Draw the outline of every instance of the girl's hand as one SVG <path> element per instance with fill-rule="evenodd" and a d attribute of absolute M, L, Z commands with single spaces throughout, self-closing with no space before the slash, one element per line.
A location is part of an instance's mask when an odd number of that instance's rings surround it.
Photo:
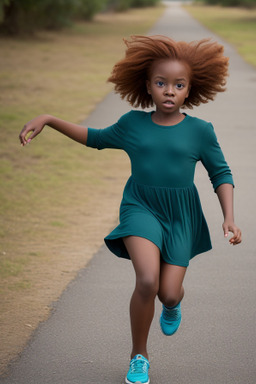
<path fill-rule="evenodd" d="M 242 234 L 240 229 L 236 226 L 234 222 L 224 222 L 223 225 L 223 229 L 225 238 L 228 237 L 228 232 L 232 232 L 233 234 L 233 236 L 229 239 L 229 243 L 233 245 L 237 245 L 237 244 L 241 243 L 242 239 Z"/>
<path fill-rule="evenodd" d="M 22 146 L 24 146 L 27 144 L 42 131 L 45 125 L 47 125 L 48 117 L 48 115 L 41 115 L 33 119 L 26 124 L 24 126 L 19 136 L 20 141 Z M 29 136 L 27 135 L 32 132 Z"/>
<path fill-rule="evenodd" d="M 45 125 L 46 125 L 65 135 L 73 140 L 82 144 L 86 145 L 87 141 L 88 130 L 87 127 L 71 123 L 67 121 L 62 120 L 51 115 L 41 115 L 26 123 L 19 136 L 20 141 L 22 146 L 27 144 L 42 131 Z"/>

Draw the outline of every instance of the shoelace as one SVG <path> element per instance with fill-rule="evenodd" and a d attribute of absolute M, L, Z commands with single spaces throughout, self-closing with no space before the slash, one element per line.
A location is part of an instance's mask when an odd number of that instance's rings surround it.
<path fill-rule="evenodd" d="M 131 372 L 134 373 L 146 373 L 148 368 L 148 364 L 145 360 L 141 359 L 131 360 Z"/>
<path fill-rule="evenodd" d="M 163 315 L 164 320 L 168 322 L 169 321 L 174 321 L 178 320 L 179 316 L 179 309 L 177 308 L 168 308 L 164 306 Z"/>

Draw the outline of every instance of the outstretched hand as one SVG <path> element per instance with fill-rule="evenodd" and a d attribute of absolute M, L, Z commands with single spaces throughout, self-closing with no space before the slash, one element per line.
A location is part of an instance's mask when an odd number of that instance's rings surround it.
<path fill-rule="evenodd" d="M 47 123 L 47 116 L 45 115 L 41 115 L 33 119 L 26 124 L 24 126 L 21 132 L 20 133 L 19 138 L 22 146 L 24 146 L 27 144 L 42 131 L 44 127 Z"/>
<path fill-rule="evenodd" d="M 232 245 L 236 245 L 242 242 L 242 235 L 241 231 L 233 222 L 229 223 L 228 222 L 224 222 L 223 225 L 223 229 L 225 238 L 229 237 L 228 236 L 228 233 L 231 232 L 233 233 L 233 236 L 229 239 L 229 243 Z"/>

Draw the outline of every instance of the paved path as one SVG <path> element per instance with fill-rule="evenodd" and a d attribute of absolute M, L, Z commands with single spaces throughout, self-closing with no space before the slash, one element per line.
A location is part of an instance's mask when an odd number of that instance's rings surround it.
<path fill-rule="evenodd" d="M 230 247 L 223 238 L 221 227 L 222 217 L 216 196 L 213 192 L 205 172 L 199 165 L 196 179 L 205 213 L 211 230 L 214 250 L 193 260 L 187 274 L 185 284 L 186 294 L 183 304 L 183 320 L 180 331 L 172 338 L 164 337 L 159 330 L 158 321 L 160 306 L 158 302 L 149 342 L 151 361 L 151 384 L 256 384 L 255 349 L 256 345 L 255 314 L 256 281 L 255 276 L 256 259 L 254 250 L 255 214 L 255 125 L 254 120 L 256 72 L 240 58 L 230 46 L 225 45 L 226 53 L 230 57 L 231 68 L 228 92 L 218 96 L 216 101 L 193 112 L 198 116 L 212 121 L 227 158 L 232 168 L 237 186 L 236 193 L 236 218 L 244 233 L 244 244 L 238 247 Z M 4 384 L 121 384 L 128 367 L 130 348 L 130 337 L 128 311 L 128 303 L 134 284 L 133 272 L 129 261 L 116 259 L 103 246 L 87 268 L 79 273 L 77 279 L 70 284 L 54 307 L 53 313 L 49 320 L 40 326 L 20 358 L 12 367 L 9 377 L 0 380 Z M 150 33 L 169 35 L 176 39 L 192 40 L 210 36 L 210 32 L 202 27 L 176 4 L 172 4 Z M 90 126 L 104 127 L 130 108 L 111 93 L 89 118 L 87 122 Z"/>

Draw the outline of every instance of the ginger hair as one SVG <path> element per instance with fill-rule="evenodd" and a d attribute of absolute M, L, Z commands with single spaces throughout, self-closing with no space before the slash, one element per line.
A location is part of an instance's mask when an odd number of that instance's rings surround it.
<path fill-rule="evenodd" d="M 131 36 L 130 41 L 123 39 L 127 47 L 125 57 L 114 66 L 108 81 L 114 83 L 116 92 L 119 93 L 122 98 L 127 100 L 133 107 L 147 108 L 153 106 L 153 101 L 151 96 L 147 91 L 146 82 L 150 77 L 150 72 L 153 62 L 160 59 L 171 59 L 180 61 L 186 63 L 190 69 L 190 91 L 189 95 L 184 102 L 184 106 L 191 109 L 195 106 L 213 100 L 217 93 L 225 91 L 226 79 L 228 75 L 228 58 L 223 55 L 224 50 L 223 46 L 209 39 L 204 39 L 188 43 L 183 41 L 177 42 L 165 36 L 158 35 L 154 36 Z"/>

